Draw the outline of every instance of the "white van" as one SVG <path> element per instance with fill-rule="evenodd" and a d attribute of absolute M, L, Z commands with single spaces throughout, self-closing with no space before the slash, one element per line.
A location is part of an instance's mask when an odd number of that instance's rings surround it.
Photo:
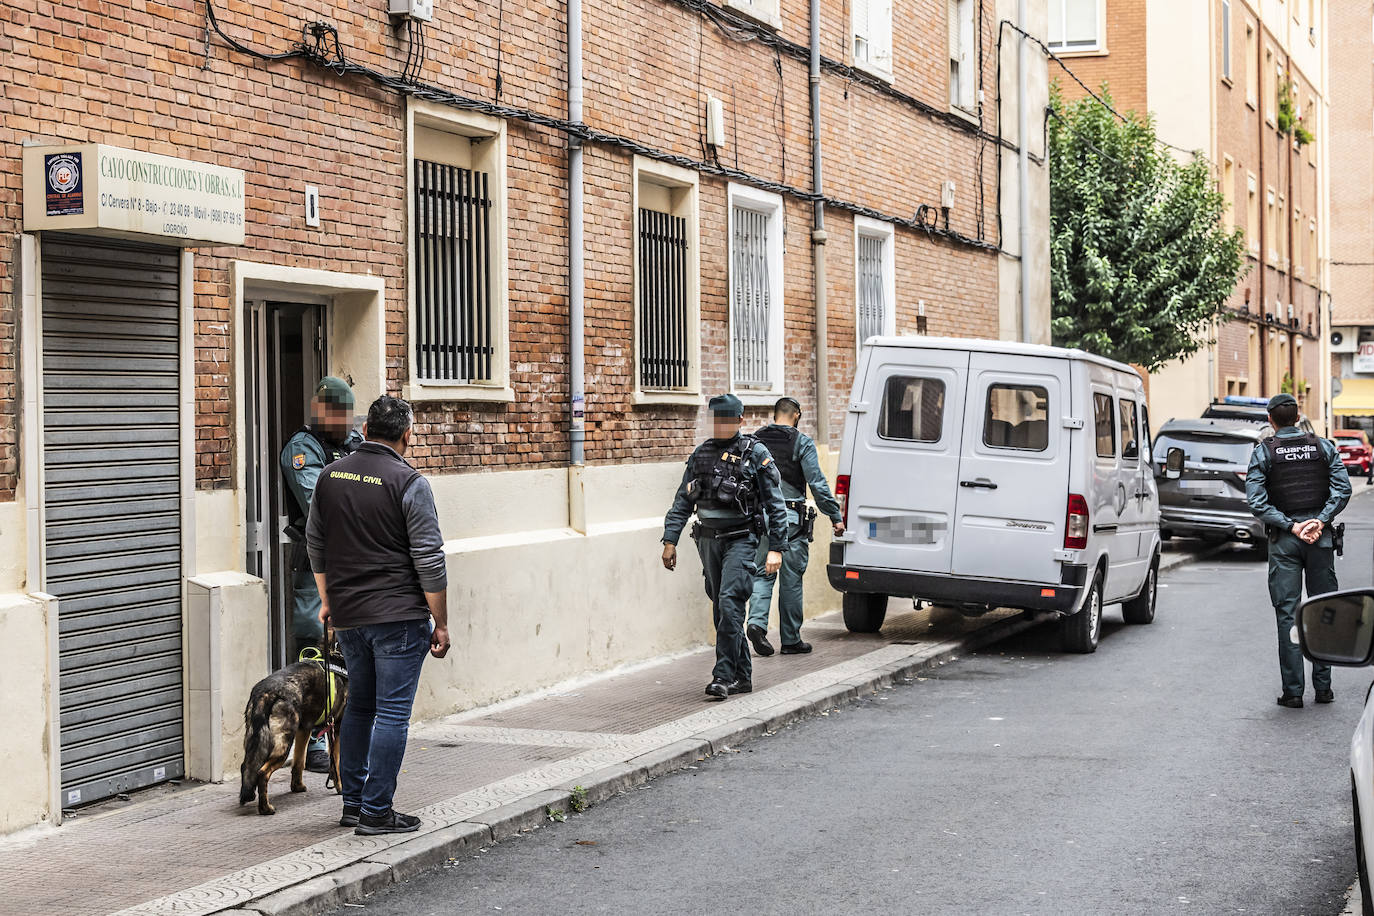
<path fill-rule="evenodd" d="M 1059 613 L 1065 649 L 1092 653 L 1098 644 L 1103 605 L 1121 602 L 1127 623 L 1149 623 L 1154 615 L 1160 548 L 1159 505 L 1151 459 L 1149 424 L 1141 377 L 1129 366 L 1077 350 L 1017 343 L 965 339 L 874 337 L 863 347 L 846 422 L 835 490 L 845 513 L 846 533 L 833 542 L 828 573 L 832 586 L 843 593 L 844 621 L 852 632 L 876 632 L 882 625 L 890 596 L 922 600 L 975 612 L 997 606 Z"/>

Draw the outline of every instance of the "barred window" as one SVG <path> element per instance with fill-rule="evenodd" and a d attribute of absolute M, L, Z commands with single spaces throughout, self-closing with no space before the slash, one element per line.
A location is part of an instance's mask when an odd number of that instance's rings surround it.
<path fill-rule="evenodd" d="M 414 162 L 414 313 L 415 375 L 418 380 L 464 383 L 492 382 L 495 347 L 492 286 L 492 251 L 490 175 L 486 172 L 417 158 Z"/>
<path fill-rule="evenodd" d="M 857 342 L 860 347 L 871 336 L 895 334 L 894 270 L 893 259 L 893 229 L 891 224 L 856 216 L 855 221 L 855 273 Z"/>
<path fill-rule="evenodd" d="M 642 206 L 639 210 L 639 369 L 641 387 L 656 389 L 683 389 L 689 386 L 689 343 L 688 262 L 689 244 L 687 219 Z"/>
<path fill-rule="evenodd" d="M 730 242 L 730 270 L 732 381 L 735 388 L 774 391 L 781 388 L 782 320 L 782 258 L 781 235 L 782 206 L 780 198 L 736 187 L 732 187 Z"/>

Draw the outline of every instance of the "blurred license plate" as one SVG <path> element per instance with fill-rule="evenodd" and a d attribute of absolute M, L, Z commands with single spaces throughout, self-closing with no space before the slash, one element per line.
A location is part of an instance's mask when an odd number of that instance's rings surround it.
<path fill-rule="evenodd" d="M 868 526 L 868 537 L 871 541 L 894 544 L 934 544 L 946 527 L 945 519 L 926 516 L 892 516 L 870 522 Z"/>
<path fill-rule="evenodd" d="M 1196 496 L 1221 496 L 1226 495 L 1227 491 L 1225 484 L 1214 480 L 1180 480 L 1178 486 Z"/>

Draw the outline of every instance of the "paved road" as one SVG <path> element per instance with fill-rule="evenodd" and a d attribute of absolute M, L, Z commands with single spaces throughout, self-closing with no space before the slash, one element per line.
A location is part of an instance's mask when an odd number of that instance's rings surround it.
<path fill-rule="evenodd" d="M 555 825 L 371 898 L 365 911 L 396 916 L 448 913 L 978 913 L 1163 913 L 1336 914 L 1353 879 L 1347 747 L 1370 673 L 1337 669 L 1335 706 L 1302 710 L 1279 709 L 1273 622 L 1260 561 L 1243 548 L 1169 573 L 1154 626 L 1128 627 L 1110 610 L 1101 647 L 1093 657 L 1059 654 L 1052 627 L 1042 627 L 941 669 L 936 675 L 752 743 Z M 1374 498 L 1352 505 L 1350 549 L 1340 571 L 1345 585 L 1368 584 L 1374 529 Z"/>

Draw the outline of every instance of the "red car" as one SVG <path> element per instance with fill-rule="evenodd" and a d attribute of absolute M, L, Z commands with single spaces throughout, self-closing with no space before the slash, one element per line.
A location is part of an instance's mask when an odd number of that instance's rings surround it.
<path fill-rule="evenodd" d="M 1338 429 L 1333 431 L 1333 440 L 1340 452 L 1342 460 L 1348 472 L 1352 475 L 1364 475 L 1374 483 L 1374 450 L 1365 431 L 1357 429 Z"/>

